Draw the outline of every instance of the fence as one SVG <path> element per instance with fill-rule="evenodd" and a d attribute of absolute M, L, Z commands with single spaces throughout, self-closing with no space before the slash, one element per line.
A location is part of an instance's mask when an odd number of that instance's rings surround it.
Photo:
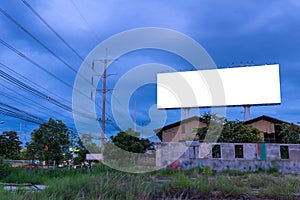
<path fill-rule="evenodd" d="M 272 169 L 276 169 L 280 172 L 285 173 L 291 173 L 300 174 L 300 144 L 285 144 L 263 143 L 201 143 L 193 141 L 195 142 L 162 143 L 157 143 L 156 162 L 157 167 L 164 167 L 169 166 L 180 169 L 186 169 L 199 166 L 201 167 L 208 166 L 217 171 L 222 171 L 227 169 L 231 170 L 250 171 L 256 171 L 260 169 L 267 170 Z"/>

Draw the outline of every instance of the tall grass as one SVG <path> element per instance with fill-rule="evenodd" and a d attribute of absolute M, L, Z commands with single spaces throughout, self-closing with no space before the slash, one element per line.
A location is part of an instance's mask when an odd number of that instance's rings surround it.
<path fill-rule="evenodd" d="M 67 200 L 72 199 L 80 200 L 91 199 L 198 199 L 251 198 L 271 199 L 276 198 L 296 199 L 300 197 L 300 176 L 294 175 L 285 175 L 262 173 L 246 173 L 228 172 L 221 174 L 211 173 L 211 170 L 197 168 L 184 171 L 166 170 L 142 174 L 133 174 L 117 171 L 109 168 L 103 165 L 98 165 L 91 169 L 49 169 L 45 170 L 37 169 L 11 169 L 14 171 L 4 179 L 8 182 L 31 183 L 40 183 L 48 185 L 47 189 L 38 192 L 20 191 L 5 191 L 0 187 L 0 200 L 5 199 L 31 199 Z"/>

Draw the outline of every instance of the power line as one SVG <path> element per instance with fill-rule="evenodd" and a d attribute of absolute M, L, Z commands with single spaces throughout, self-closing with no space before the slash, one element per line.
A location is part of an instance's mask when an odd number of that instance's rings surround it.
<path fill-rule="evenodd" d="M 63 39 L 63 37 L 58 34 L 54 29 L 54 28 L 49 25 L 45 19 L 43 19 L 39 13 L 25 0 L 22 0 L 22 1 L 26 6 L 27 7 L 44 23 L 61 41 L 75 54 L 76 54 L 78 58 L 79 58 L 83 61 L 85 62 L 85 61 L 81 55 L 80 57 L 80 54 L 68 43 Z M 88 96 L 84 94 L 87 98 L 89 98 Z M 96 104 L 99 108 L 101 108 L 100 106 Z"/>
<path fill-rule="evenodd" d="M 0 38 L 0 42 L 5 46 L 34 65 L 51 76 L 58 80 L 65 85 L 72 88 L 72 86 L 55 75 L 47 70 L 37 63 L 16 49 L 1 39 Z M 66 42 L 40 15 L 31 7 L 29 3 L 24 0 L 21 1 L 39 18 L 55 35 L 67 46 L 67 47 L 83 61 L 84 60 L 75 49 L 71 47 L 71 45 Z M 17 25 L 24 31 L 28 34 L 37 42 L 41 45 L 53 55 L 70 68 L 70 67 L 74 70 L 71 66 L 59 57 L 45 45 L 22 26 L 6 13 L 2 11 L 2 15 L 3 14 L 11 20 Z M 102 108 L 96 103 L 95 101 L 96 106 L 100 108 Z M 84 94 L 87 98 L 89 98 L 88 96 Z M 78 92 L 82 93 L 81 91 Z"/>
<path fill-rule="evenodd" d="M 68 111 L 72 111 L 72 109 L 66 105 L 61 103 L 58 101 L 54 99 L 49 96 L 48 96 L 37 90 L 18 80 L 1 70 L 0 71 L 0 77 L 1 77 L 7 80 L 21 88 L 35 95 L 40 97 L 41 98 L 45 99 L 54 104 Z M 3 65 L 1 62 L 0 65 Z"/>
<path fill-rule="evenodd" d="M 1 77 L 12 83 L 17 86 L 47 101 L 65 110 L 79 114 L 88 118 L 90 118 L 94 119 L 93 116 L 91 116 L 85 113 L 79 112 L 81 111 L 74 110 L 70 107 L 62 103 L 39 91 L 32 87 L 17 79 L 8 74 L 1 70 L 0 71 L 0 77 Z M 2 63 L 0 61 L 0 66 L 7 66 Z"/>
<path fill-rule="evenodd" d="M 71 118 L 64 115 L 65 114 L 60 113 L 55 110 L 49 108 L 43 105 L 38 102 L 31 99 L 30 99 L 24 95 L 16 91 L 13 93 L 17 95 L 17 97 L 10 94 L 6 92 L 2 91 L 0 91 L 5 97 L 25 106 L 37 111 L 37 112 L 42 113 L 46 115 L 49 115 L 49 112 L 46 112 L 46 110 L 50 111 L 51 113 L 55 113 L 60 116 L 62 116 L 66 119 L 71 119 Z M 0 85 L 10 91 L 12 91 L 11 88 L 8 87 L 0 83 Z M 21 97 L 22 99 L 20 100 L 17 98 Z M 36 106 L 34 107 L 32 105 L 32 104 Z M 38 105 L 39 108 L 36 107 Z M 27 104 L 24 103 L 26 102 Z"/>
<path fill-rule="evenodd" d="M 11 73 L 27 82 L 29 83 L 27 84 L 33 86 L 31 87 L 36 87 L 40 88 L 46 92 L 47 92 L 60 99 L 65 101 L 69 104 L 70 104 L 72 103 L 68 100 L 64 98 L 59 96 L 51 91 L 43 87 L 43 86 L 36 83 L 27 78 L 14 70 L 6 65 L 2 63 L 0 63 L 0 65 L 1 67 L 6 69 L 7 70 Z"/>
<path fill-rule="evenodd" d="M 43 43 L 37 38 L 21 25 L 6 12 L 1 8 L 0 7 L 0 12 L 4 15 L 15 24 L 22 30 L 26 33 L 38 43 L 43 47 L 55 57 L 59 60 L 64 64 L 71 70 L 75 73 L 77 73 L 77 71 L 71 66 L 62 59 L 57 55 Z"/>
<path fill-rule="evenodd" d="M 40 88 L 56 97 L 67 102 L 69 104 L 73 104 L 70 101 L 64 98 L 59 96 L 45 88 L 40 85 L 39 85 L 25 77 L 12 69 L 6 65 L 0 62 L 0 66 L 4 68 L 10 72 L 30 83 L 31 86 L 33 87 L 37 86 L 36 87 Z M 73 109 L 76 113 L 80 113 L 80 112 Z M 50 95 L 45 94 L 43 95 L 47 97 Z M 89 115 L 85 114 L 83 115 L 87 116 Z M 25 96 L 22 97 L 26 98 Z M 68 108 L 71 109 L 71 108 L 72 107 Z M 54 111 L 54 112 L 58 113 L 55 111 Z M 48 102 L 48 97 L 47 99 Z M 9 81 L 8 79 L 7 81 Z M 12 83 L 14 83 L 13 81 Z"/>
<path fill-rule="evenodd" d="M 98 40 L 99 39 L 99 35 L 93 30 L 92 29 L 90 25 L 86 19 L 83 15 L 82 13 L 76 4 L 73 0 L 70 0 L 70 1 L 73 5 L 80 16 L 87 25 L 93 34 L 95 38 L 96 39 Z"/>
<path fill-rule="evenodd" d="M 16 25 L 22 30 L 26 33 L 39 44 L 44 48 L 56 58 L 61 62 L 73 72 L 76 74 L 77 74 L 77 71 L 70 65 L 60 57 L 42 42 L 37 38 L 29 31 L 25 28 L 19 23 L 10 15 L 1 8 L 0 7 L 0 12 Z M 88 80 L 80 74 L 78 74 L 80 76 L 88 82 L 90 81 Z"/>
<path fill-rule="evenodd" d="M 28 61 L 32 64 L 40 69 L 49 75 L 56 79 L 60 82 L 72 89 L 73 89 L 73 86 L 66 82 L 60 78 L 58 77 L 54 74 L 47 70 L 42 66 L 37 63 L 24 54 L 22 53 L 0 38 L 0 43 L 1 43 L 8 48 L 21 57 Z M 84 96 L 88 98 L 91 98 L 85 94 L 81 91 L 80 91 L 76 88 L 74 89 Z"/>
<path fill-rule="evenodd" d="M 1 107 L 0 108 L 0 113 L 3 114 L 8 115 L 12 117 L 14 117 L 27 121 L 35 123 L 40 123 L 45 121 L 43 119 L 36 116 L 27 112 L 14 107 L 9 105 L 2 102 L 0 102 L 0 106 L 3 106 Z"/>
<path fill-rule="evenodd" d="M 26 6 L 28 8 L 45 24 L 63 43 L 79 58 L 83 61 L 84 60 L 77 51 L 60 36 L 46 21 L 47 20 L 44 20 L 38 12 L 25 0 L 22 0 L 22 1 Z"/>
<path fill-rule="evenodd" d="M 30 105 L 25 104 L 25 99 L 31 101 L 29 102 L 27 100 L 27 103 L 33 103 L 36 105 L 40 105 L 38 106 L 44 109 L 47 109 L 48 110 L 48 108 L 30 99 L 23 95 L 22 96 L 19 92 L 17 95 L 23 98 L 22 101 L 17 98 L 14 96 L 6 92 L 2 91 L 0 91 L 1 94 L 7 98 L 18 103 L 37 111 L 41 113 L 48 114 L 50 113 L 42 112 L 44 111 L 37 108 L 38 107 L 33 107 L 29 104 Z M 9 89 L 8 87 L 0 83 L 1 86 L 7 89 Z M 54 112 L 55 112 L 54 110 L 50 110 L 49 108 L 49 111 Z"/>
<path fill-rule="evenodd" d="M 72 86 L 68 83 L 58 77 L 54 74 L 47 70 L 43 67 L 28 57 L 24 54 L 19 51 L 9 44 L 5 42 L 5 41 L 0 38 L 0 42 L 5 46 L 15 53 L 37 67 L 49 75 L 56 79 L 60 82 L 69 87 L 72 88 Z"/>

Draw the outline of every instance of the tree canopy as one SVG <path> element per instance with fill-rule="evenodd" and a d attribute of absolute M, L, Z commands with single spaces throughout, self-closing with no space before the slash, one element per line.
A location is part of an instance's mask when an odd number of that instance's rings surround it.
<path fill-rule="evenodd" d="M 289 123 L 283 123 L 280 128 L 281 130 L 278 135 L 280 139 L 279 143 L 286 143 L 299 144 L 300 142 L 300 127 L 295 124 Z"/>
<path fill-rule="evenodd" d="M 2 157 L 6 159 L 18 159 L 20 158 L 20 154 L 21 146 L 22 142 L 20 141 L 18 136 L 16 132 L 14 131 L 4 131 L 0 136 L 0 157 Z"/>
<path fill-rule="evenodd" d="M 144 153 L 148 150 L 153 149 L 153 143 L 149 141 L 149 139 L 140 138 L 137 136 L 140 136 L 140 133 L 136 132 L 135 133 L 132 129 L 128 129 L 124 132 L 125 131 L 120 132 L 115 136 L 111 136 L 110 138 L 113 144 L 126 151 L 136 153 Z"/>
<path fill-rule="evenodd" d="M 262 140 L 260 137 L 260 132 L 258 129 L 244 125 L 243 122 L 237 121 L 230 121 L 224 118 L 213 115 L 205 114 L 203 117 L 207 126 L 207 127 L 197 129 L 196 132 L 196 136 L 197 134 L 199 140 L 202 141 L 211 142 L 231 142 L 242 143 L 261 142 Z"/>
<path fill-rule="evenodd" d="M 148 140 L 150 139 L 140 138 L 139 139 L 140 133 L 136 132 L 131 129 L 127 129 L 126 131 L 119 132 L 116 136 L 112 136 L 110 137 L 111 141 L 106 142 L 104 146 L 104 153 L 103 151 L 104 160 L 107 164 L 108 162 L 110 166 L 114 166 L 118 167 L 123 166 L 129 167 L 126 165 L 135 165 L 138 161 L 139 155 L 140 157 L 139 153 L 144 153 L 148 150 L 153 150 L 153 143 Z"/>
<path fill-rule="evenodd" d="M 66 157 L 64 157 L 68 152 L 71 142 L 69 136 L 69 131 L 66 125 L 60 120 L 55 120 L 50 118 L 48 122 L 40 125 L 40 127 L 32 132 L 31 137 L 31 142 L 27 144 L 27 151 L 26 153 L 29 158 L 43 160 L 61 162 Z"/>

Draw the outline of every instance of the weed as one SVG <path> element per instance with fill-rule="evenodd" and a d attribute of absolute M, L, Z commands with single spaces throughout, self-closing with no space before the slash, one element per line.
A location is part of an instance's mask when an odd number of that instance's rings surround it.
<path fill-rule="evenodd" d="M 208 166 L 206 166 L 203 168 L 203 172 L 201 172 L 205 175 L 212 175 L 216 173 Z"/>

